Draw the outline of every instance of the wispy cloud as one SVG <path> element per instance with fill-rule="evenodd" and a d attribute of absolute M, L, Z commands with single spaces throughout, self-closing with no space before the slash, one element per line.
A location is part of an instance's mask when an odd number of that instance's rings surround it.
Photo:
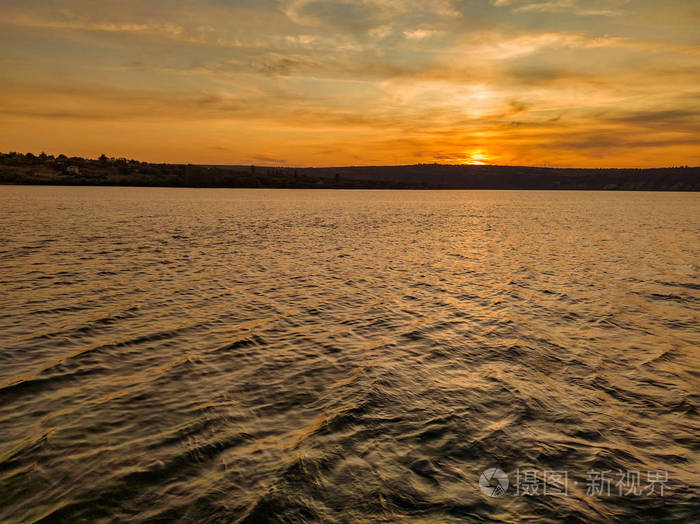
<path fill-rule="evenodd" d="M 445 34 L 443 31 L 434 30 L 430 29 L 416 29 L 412 30 L 407 30 L 403 32 L 403 34 L 407 40 L 422 40 L 435 37 L 441 36 Z"/>
<path fill-rule="evenodd" d="M 593 2 L 582 3 L 578 0 L 492 0 L 493 5 L 499 7 L 511 6 L 514 13 L 557 13 L 559 12 L 573 14 L 579 16 L 614 16 L 621 15 L 623 11 L 608 6 L 615 1 L 603 3 Z M 600 4 L 596 5 L 591 6 L 591 4 Z"/>

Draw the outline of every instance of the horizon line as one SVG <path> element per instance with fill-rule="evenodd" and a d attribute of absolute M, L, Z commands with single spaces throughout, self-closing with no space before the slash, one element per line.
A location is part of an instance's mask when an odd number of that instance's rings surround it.
<path fill-rule="evenodd" d="M 686 164 L 680 165 L 634 167 L 581 167 L 561 165 L 550 165 L 500 164 L 478 163 L 442 163 L 438 162 L 405 164 L 365 164 L 304 166 L 300 165 L 287 165 L 263 163 L 232 163 L 228 164 L 208 163 L 177 162 L 167 161 L 163 162 L 157 161 L 139 160 L 127 157 L 110 157 L 103 153 L 110 160 L 117 160 L 136 161 L 141 163 L 167 165 L 188 165 L 204 167 L 253 167 L 284 169 L 336 169 L 359 168 L 392 168 L 426 166 L 455 167 L 501 167 L 543 169 L 597 170 L 641 170 L 664 169 L 696 169 L 700 167 Z M 71 156 L 64 153 L 52 154 L 44 151 L 40 153 L 11 151 L 7 153 L 0 151 L 0 155 L 8 155 L 15 154 L 25 156 L 30 154 L 40 158 L 42 154 L 55 159 L 64 156 L 69 159 L 73 158 L 77 159 L 99 161 L 99 157 L 94 158 L 75 155 Z"/>

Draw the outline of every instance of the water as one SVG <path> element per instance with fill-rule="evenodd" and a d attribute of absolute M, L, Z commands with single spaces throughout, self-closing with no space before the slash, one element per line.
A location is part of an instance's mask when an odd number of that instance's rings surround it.
<path fill-rule="evenodd" d="M 690 521 L 699 516 L 699 249 L 700 194 L 591 192 L 210 190 L 138 188 L 0 187 L 0 522 L 51 521 L 177 520 L 189 522 L 395 522 L 637 520 Z M 568 472 L 567 496 L 515 493 L 516 473 L 527 468 Z M 616 471 L 638 470 L 645 488 L 649 471 L 667 473 L 666 494 L 618 495 Z M 493 499 L 480 492 L 478 477 L 488 467 L 499 467 L 511 478 L 505 496 Z M 611 496 L 588 491 L 588 472 L 608 470 L 613 480 Z"/>

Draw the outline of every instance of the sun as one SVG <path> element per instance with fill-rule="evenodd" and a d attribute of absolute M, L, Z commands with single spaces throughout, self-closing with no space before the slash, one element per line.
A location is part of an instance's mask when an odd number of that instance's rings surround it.
<path fill-rule="evenodd" d="M 461 162 L 462 164 L 469 165 L 485 165 L 494 157 L 486 152 L 480 149 L 466 152 L 466 156 Z"/>

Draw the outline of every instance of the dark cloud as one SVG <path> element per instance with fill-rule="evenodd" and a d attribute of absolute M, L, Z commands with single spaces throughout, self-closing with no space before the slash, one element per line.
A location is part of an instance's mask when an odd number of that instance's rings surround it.
<path fill-rule="evenodd" d="M 513 115 L 521 113 L 525 111 L 531 107 L 531 105 L 517 100 L 511 100 L 509 103 L 510 110 L 508 114 Z"/>
<path fill-rule="evenodd" d="M 685 126 L 689 124 L 694 127 L 700 127 L 700 107 L 696 108 L 663 110 L 652 110 L 632 112 L 605 118 L 609 121 L 627 124 L 633 124 L 648 127 L 656 127 L 660 125 L 664 127 L 671 126 Z"/>
<path fill-rule="evenodd" d="M 547 145 L 556 149 L 567 149 L 573 151 L 590 150 L 611 152 L 621 150 L 638 149 L 661 148 L 688 145 L 700 146 L 700 140 L 695 136 L 677 136 L 671 137 L 655 136 L 644 133 L 637 133 L 613 131 L 594 130 L 568 134 L 563 137 L 559 135 L 552 136 Z"/>

